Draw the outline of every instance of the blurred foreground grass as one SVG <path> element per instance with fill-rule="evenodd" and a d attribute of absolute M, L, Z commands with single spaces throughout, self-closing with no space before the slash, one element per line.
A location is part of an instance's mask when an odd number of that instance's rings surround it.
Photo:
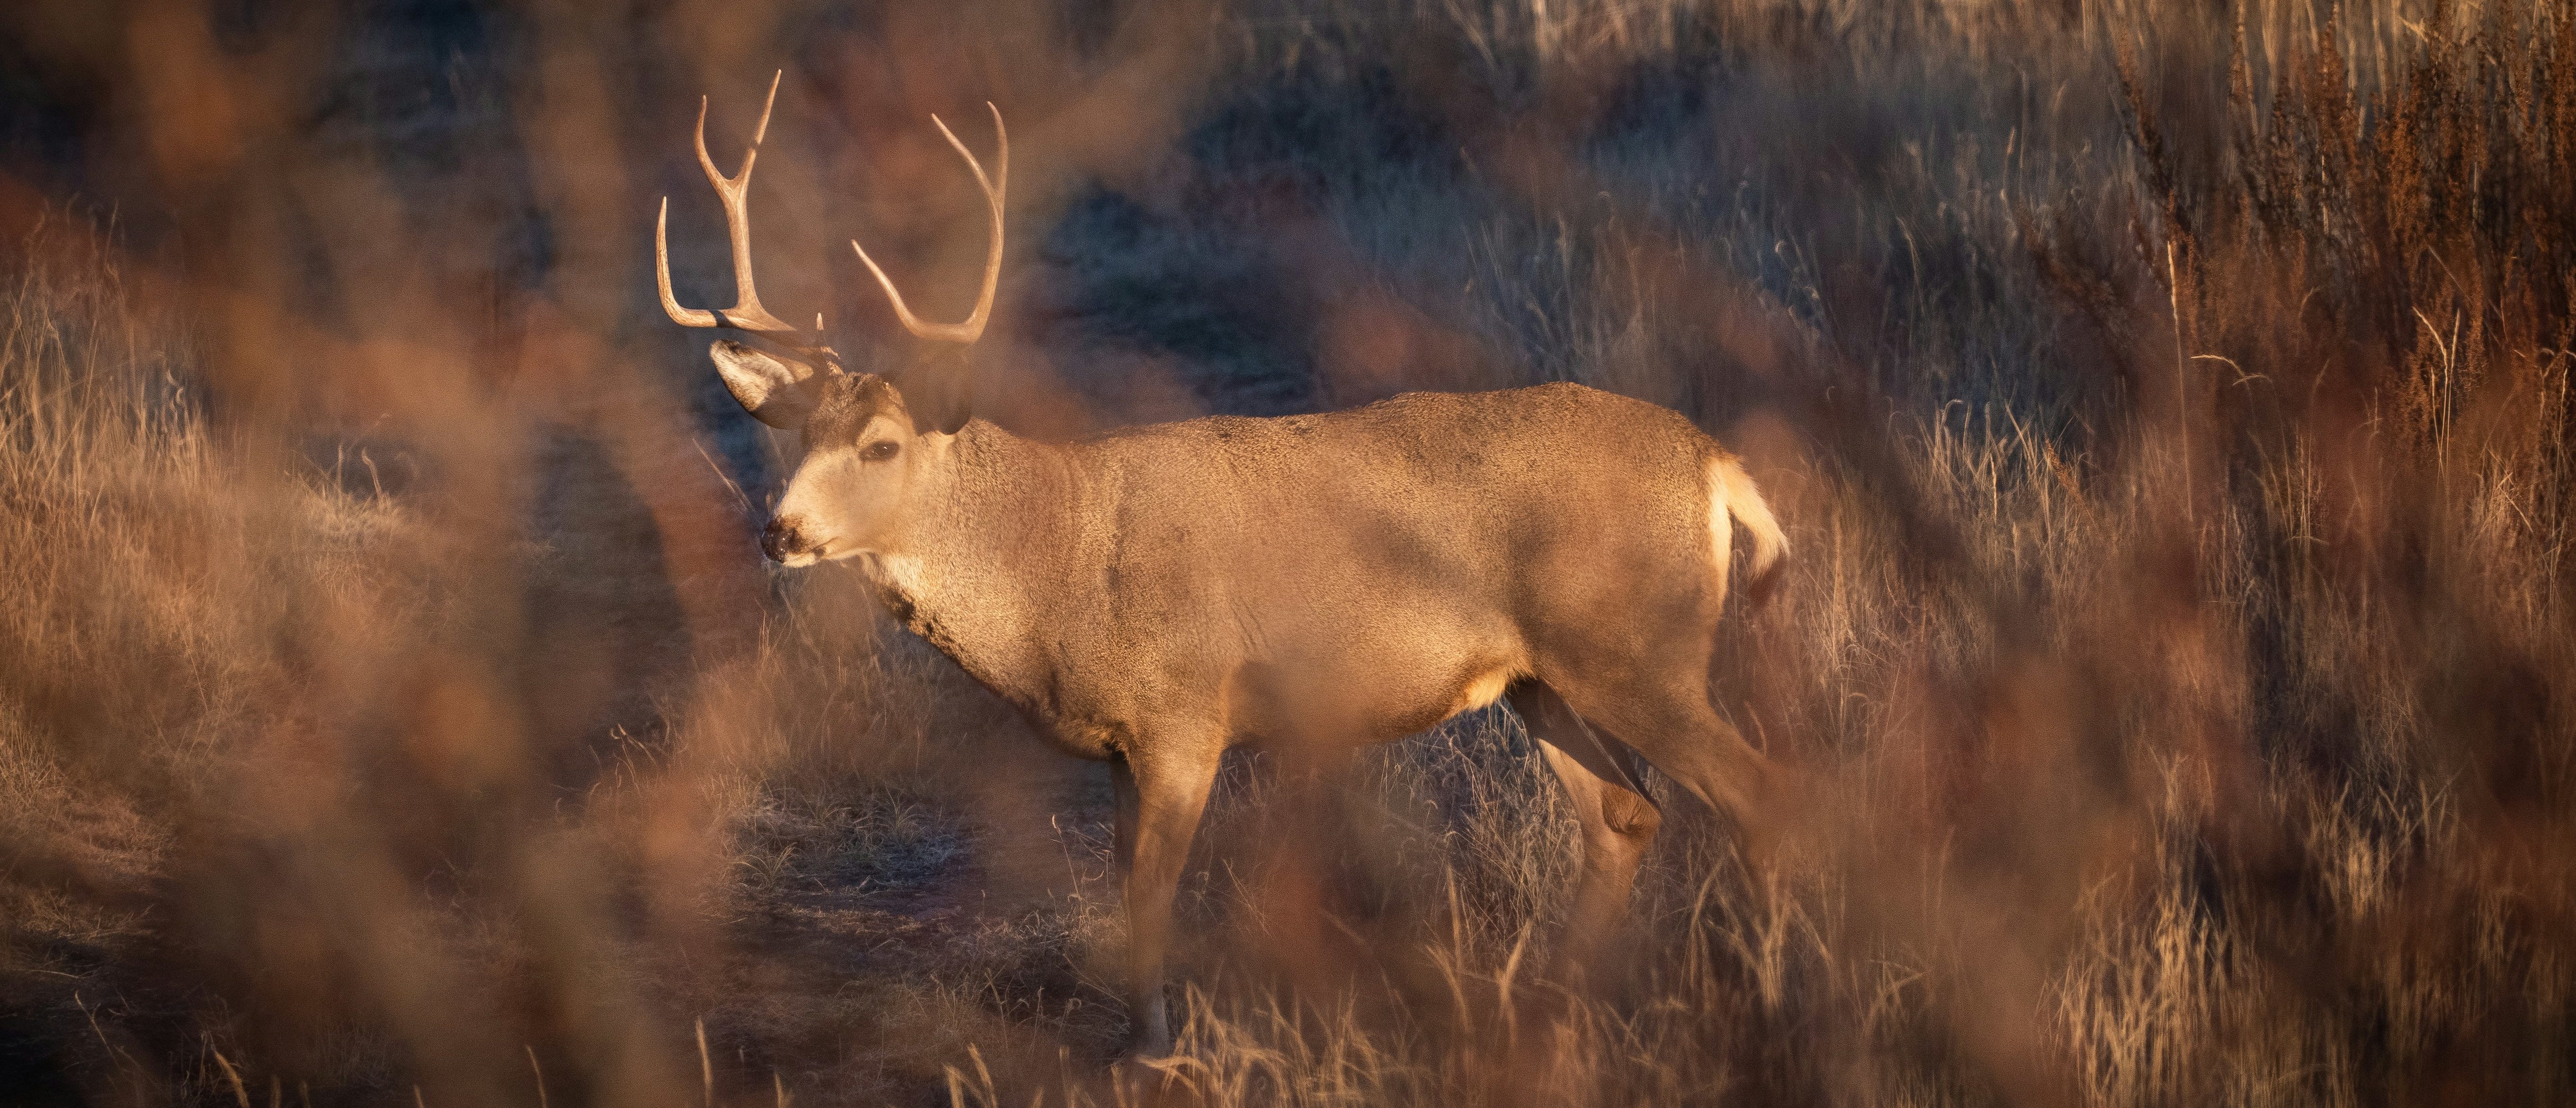
<path fill-rule="evenodd" d="M 1043 753 L 971 682 L 882 622 L 846 574 L 764 577 L 742 523 L 767 447 L 709 395 L 693 341 L 661 328 L 638 263 L 651 194 L 686 176 L 687 98 L 712 91 L 720 130 L 784 59 L 798 120 L 777 138 L 775 300 L 825 304 L 863 350 L 872 324 L 819 253 L 859 223 L 937 287 L 983 244 L 919 110 L 996 99 L 1028 139 L 1006 314 L 979 360 L 988 412 L 1044 434 L 1216 410 L 1264 412 L 1358 403 L 1396 391 L 1576 378 L 1680 407 L 1753 459 L 1798 552 L 1783 598 L 1733 632 L 1723 709 L 1832 786 L 1815 855 L 1770 898 L 1751 897 L 1717 827 L 1684 813 L 1641 882 L 1630 966 L 1574 988 L 1539 973 L 1573 847 L 1512 720 L 1483 715 L 1367 757 L 1327 798 L 1247 762 L 1225 779 L 1187 899 L 1185 1058 L 1152 1094 L 1195 1103 L 2555 1103 L 2576 1092 L 2576 662 L 2569 604 L 2569 335 L 2576 311 L 2576 45 L 2564 5 L 1399 3 L 1275 0 L 1212 8 L 658 9 L 638 19 L 494 5 L 415 93 L 347 77 L 349 27 L 165 5 L 19 18 L 41 87 L 96 94 L 91 179 L 139 191 L 131 226 L 9 180 L 0 384 L 0 1064 L 12 1102 L 621 1103 L 1115 1102 L 1105 784 Z M 416 99 L 451 129 L 388 146 Z"/>

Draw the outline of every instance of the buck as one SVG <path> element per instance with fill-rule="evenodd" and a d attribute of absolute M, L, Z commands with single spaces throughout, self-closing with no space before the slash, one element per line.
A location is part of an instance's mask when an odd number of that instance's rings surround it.
<path fill-rule="evenodd" d="M 1136 427 L 1068 443 L 1026 439 L 947 403 L 916 406 L 884 375 L 847 371 L 832 350 L 762 308 L 753 279 L 747 189 L 777 90 L 776 78 L 739 173 L 726 178 L 707 155 L 703 99 L 695 150 L 726 214 L 738 302 L 721 311 L 683 309 L 669 284 L 666 196 L 656 230 L 657 281 L 664 310 L 680 326 L 746 331 L 756 342 L 716 341 L 710 355 L 730 393 L 761 423 L 802 434 L 803 452 L 762 534 L 764 552 L 784 566 L 853 563 L 900 621 L 1014 706 L 1068 753 L 1110 763 L 1116 794 L 1115 859 L 1122 873 L 1132 1049 L 1149 1058 L 1171 1049 L 1163 964 L 1175 888 L 1223 752 L 1245 742 L 1316 750 L 1391 741 L 1503 699 L 1516 710 L 1570 796 L 1581 827 L 1581 879 L 1565 931 L 1568 950 L 1592 950 L 1621 918 L 1637 866 L 1661 820 L 1630 759 L 1639 756 L 1756 842 L 1778 825 L 1782 774 L 1711 707 L 1711 656 L 1730 563 L 1732 520 L 1750 532 L 1749 587 L 1759 596 L 1782 566 L 1784 536 L 1739 462 L 1677 412 L 1571 383 L 1467 394 L 1410 393 L 1354 410 L 1276 418 L 1214 417 Z M 990 243 L 976 305 L 961 324 L 922 322 L 866 250 L 851 242 L 909 334 L 934 343 L 973 344 L 990 318 L 1002 261 L 1009 141 L 996 107 L 994 174 L 942 122 L 932 121 L 967 163 L 991 211 Z"/>

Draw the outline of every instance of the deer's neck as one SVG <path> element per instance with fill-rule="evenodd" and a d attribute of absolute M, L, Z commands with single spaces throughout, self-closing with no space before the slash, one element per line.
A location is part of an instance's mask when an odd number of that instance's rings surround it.
<path fill-rule="evenodd" d="M 1016 436 L 979 419 L 968 423 L 951 444 L 952 462 L 936 485 L 918 490 L 900 542 L 860 563 L 892 615 L 986 685 L 1028 711 L 1043 712 L 1052 682 L 1038 630 L 1046 600 L 1063 594 L 1065 571 L 1059 563 L 1072 547 L 1071 507 L 1078 495 L 1073 472 L 1060 448 Z"/>

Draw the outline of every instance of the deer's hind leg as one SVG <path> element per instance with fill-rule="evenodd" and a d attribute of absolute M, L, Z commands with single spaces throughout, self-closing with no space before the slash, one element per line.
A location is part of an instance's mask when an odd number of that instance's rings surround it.
<path fill-rule="evenodd" d="M 1673 782 L 1734 823 L 1739 849 L 1748 865 L 1768 866 L 1775 841 L 1788 823 L 1796 783 L 1792 773 L 1753 748 L 1708 702 L 1706 680 L 1666 673 L 1659 678 L 1596 683 L 1583 682 L 1562 690 L 1572 708 L 1629 746 Z"/>
<path fill-rule="evenodd" d="M 1624 919 L 1635 875 L 1661 823 L 1660 813 L 1651 799 L 1636 791 L 1636 773 L 1620 763 L 1627 753 L 1599 739 L 1556 692 L 1532 680 L 1515 685 L 1506 695 L 1567 792 L 1580 827 L 1582 873 L 1564 929 L 1562 962 L 1571 968 L 1590 969 Z"/>

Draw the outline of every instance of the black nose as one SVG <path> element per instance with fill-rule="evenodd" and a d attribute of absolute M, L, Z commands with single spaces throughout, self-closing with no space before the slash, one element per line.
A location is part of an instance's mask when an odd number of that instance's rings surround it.
<path fill-rule="evenodd" d="M 761 545 L 765 554 L 774 561 L 783 561 L 785 557 L 802 552 L 803 543 L 798 531 L 798 521 L 793 517 L 773 518 L 764 528 Z"/>

